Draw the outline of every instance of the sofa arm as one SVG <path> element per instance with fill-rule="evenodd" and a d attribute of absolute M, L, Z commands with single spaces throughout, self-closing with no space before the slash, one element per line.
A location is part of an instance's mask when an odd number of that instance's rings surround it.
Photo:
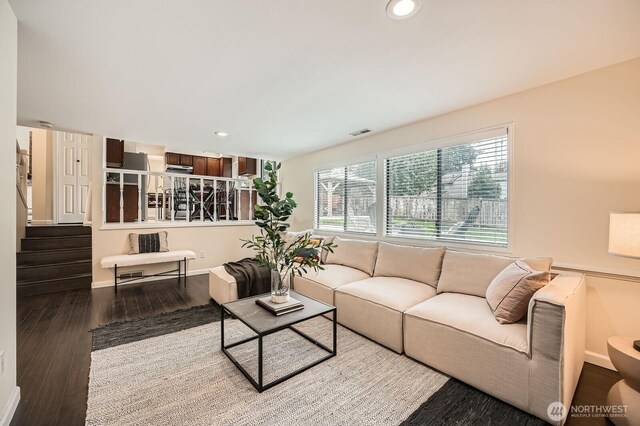
<path fill-rule="evenodd" d="M 235 278 L 229 274 L 223 266 L 210 269 L 209 275 L 209 293 L 212 299 L 219 304 L 235 301 L 238 299 L 237 286 Z"/>
<path fill-rule="evenodd" d="M 529 403 L 531 412 L 550 421 L 547 415 L 547 409 L 550 403 L 560 401 L 569 409 L 584 362 L 586 326 L 586 286 L 583 274 L 564 273 L 555 277 L 548 286 L 536 292 L 529 305 L 528 333 L 530 356 L 530 392 Z M 564 424 L 563 420 L 556 424 Z"/>

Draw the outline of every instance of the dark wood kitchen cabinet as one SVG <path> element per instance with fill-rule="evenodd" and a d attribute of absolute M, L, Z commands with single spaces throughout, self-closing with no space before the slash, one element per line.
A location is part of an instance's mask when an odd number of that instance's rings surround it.
<path fill-rule="evenodd" d="M 193 166 L 193 162 L 194 156 L 190 155 L 170 152 L 166 152 L 165 155 L 165 161 L 167 165 Z"/>
<path fill-rule="evenodd" d="M 107 167 L 114 168 L 122 168 L 124 161 L 124 142 L 125 141 L 111 138 L 106 138 L 106 163 Z"/>
<path fill-rule="evenodd" d="M 180 165 L 185 166 L 193 166 L 193 160 L 194 156 L 190 155 L 180 154 Z"/>
<path fill-rule="evenodd" d="M 208 172 L 208 158 L 204 157 L 194 156 L 193 159 L 193 175 L 203 176 L 204 175 L 208 175 L 207 170 Z"/>
<path fill-rule="evenodd" d="M 238 174 L 242 176 L 249 175 L 257 175 L 257 159 L 253 158 L 243 157 L 238 157 Z"/>
<path fill-rule="evenodd" d="M 137 221 L 138 215 L 138 206 L 139 200 L 138 185 L 134 184 L 128 184 L 123 186 L 123 222 L 133 222 Z M 119 183 L 107 183 L 106 188 L 106 223 L 116 223 L 120 222 L 120 187 Z"/>
<path fill-rule="evenodd" d="M 171 165 L 192 166 L 193 170 L 192 174 L 198 176 L 225 177 L 232 178 L 232 158 L 226 157 L 219 158 L 211 157 L 206 157 L 167 152 L 165 155 L 165 161 L 166 165 Z M 257 159 L 247 159 L 249 163 L 244 162 L 246 168 L 248 163 L 248 171 L 245 175 L 256 174 L 257 168 Z"/>
<path fill-rule="evenodd" d="M 221 163 L 222 163 L 220 158 L 214 158 L 208 157 L 207 159 L 206 157 L 207 165 L 207 175 L 209 176 L 220 177 L 222 176 Z"/>
<path fill-rule="evenodd" d="M 180 165 L 180 154 L 176 153 L 167 152 L 165 155 L 165 161 L 167 165 Z"/>

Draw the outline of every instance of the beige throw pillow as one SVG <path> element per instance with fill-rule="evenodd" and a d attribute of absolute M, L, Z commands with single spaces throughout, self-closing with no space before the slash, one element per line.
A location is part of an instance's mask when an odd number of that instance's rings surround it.
<path fill-rule="evenodd" d="M 549 283 L 550 275 L 548 271 L 536 271 L 523 261 L 518 260 L 509 265 L 493 279 L 486 291 L 486 299 L 497 321 L 503 324 L 509 324 L 514 323 L 520 320 L 526 315 L 529 302 L 535 293 Z"/>
<path fill-rule="evenodd" d="M 372 276 L 374 270 L 378 249 L 378 241 L 365 241 L 346 239 L 341 238 L 336 236 L 333 241 L 336 246 L 333 253 L 327 253 L 326 260 L 326 264 L 337 264 L 358 269 Z"/>
<path fill-rule="evenodd" d="M 445 247 L 435 248 L 425 248 L 395 245 L 384 243 L 380 243 L 375 268 L 374 276 L 398 277 L 420 282 L 424 283 L 436 288 L 442 267 L 442 262 L 445 251 Z"/>

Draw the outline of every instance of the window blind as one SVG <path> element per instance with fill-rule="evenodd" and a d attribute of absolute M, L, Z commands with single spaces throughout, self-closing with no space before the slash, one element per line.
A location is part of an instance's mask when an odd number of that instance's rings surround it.
<path fill-rule="evenodd" d="M 385 197 L 387 214 L 385 228 L 385 234 L 391 236 L 451 240 L 506 246 L 508 241 L 508 136 L 506 128 L 497 132 L 478 134 L 471 142 L 386 158 L 385 164 L 386 188 Z"/>
<path fill-rule="evenodd" d="M 370 161 L 316 172 L 316 228 L 321 230 L 372 233 L 376 233 L 376 161 Z"/>

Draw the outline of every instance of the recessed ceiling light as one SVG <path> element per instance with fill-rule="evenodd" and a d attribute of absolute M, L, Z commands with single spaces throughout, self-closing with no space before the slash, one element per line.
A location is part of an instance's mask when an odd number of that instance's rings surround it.
<path fill-rule="evenodd" d="M 410 17 L 416 14 L 420 8 L 421 4 L 421 0 L 390 0 L 386 8 L 388 16 L 394 19 L 405 19 Z"/>
<path fill-rule="evenodd" d="M 53 124 L 49 122 L 45 121 L 39 121 L 39 125 L 44 128 L 50 129 L 53 128 Z"/>
<path fill-rule="evenodd" d="M 216 131 L 214 134 L 217 136 L 222 138 L 228 136 L 228 133 L 221 131 Z"/>

